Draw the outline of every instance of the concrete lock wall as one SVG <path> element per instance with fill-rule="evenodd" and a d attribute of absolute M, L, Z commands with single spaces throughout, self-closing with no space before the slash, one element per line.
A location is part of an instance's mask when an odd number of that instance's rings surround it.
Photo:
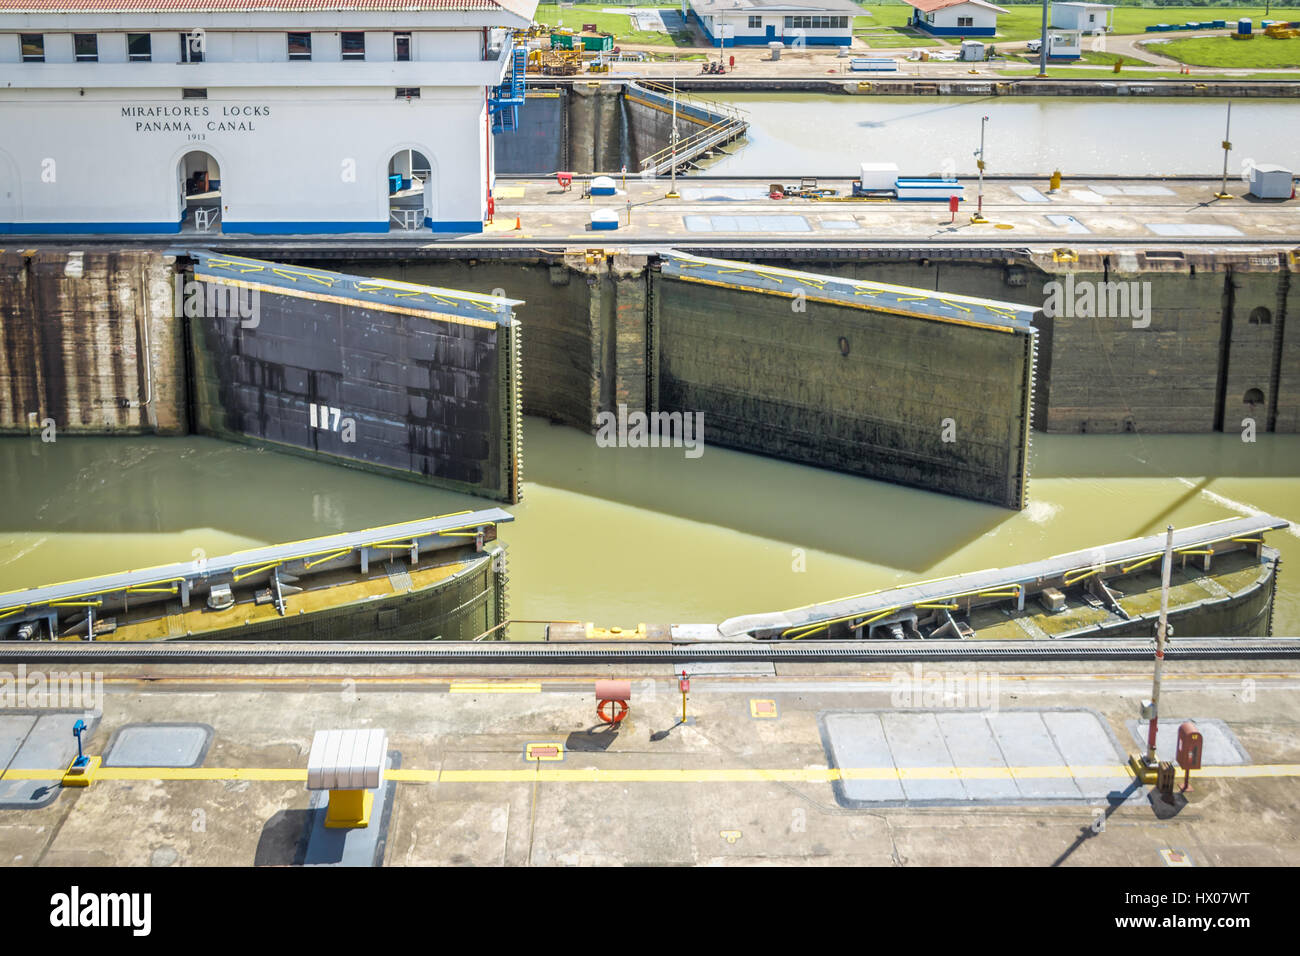
<path fill-rule="evenodd" d="M 618 173 L 625 165 L 629 173 L 640 172 L 642 160 L 668 147 L 671 142 L 672 114 L 670 97 L 637 84 L 601 83 L 577 80 L 563 85 L 530 89 L 520 113 L 520 128 L 514 132 L 493 134 L 496 174 L 549 176 L 562 169 L 581 174 Z M 726 114 L 697 101 L 679 101 L 677 126 L 681 141 L 725 118 Z M 696 154 L 684 146 L 680 158 L 684 163 Z"/>
<path fill-rule="evenodd" d="M 571 171 L 582 173 L 616 170 L 620 168 L 626 155 L 626 118 L 621 86 L 591 82 L 576 82 L 566 88 L 569 138 L 569 159 Z"/>
<path fill-rule="evenodd" d="M 905 249 L 892 258 L 865 257 L 851 262 L 817 262 L 816 269 L 829 274 L 901 284 L 932 290 L 979 296 L 1043 307 L 1049 283 L 1073 279 L 1075 289 L 1109 283 L 1136 283 L 1150 316 L 1064 314 L 1037 318 L 1039 337 L 1033 425 L 1037 431 L 1072 433 L 1197 433 L 1240 430 L 1243 418 L 1253 417 L 1257 431 L 1300 432 L 1300 332 L 1294 320 L 1298 299 L 1291 271 L 1296 267 L 1283 255 L 1226 251 L 1158 256 L 1139 252 L 1095 253 L 1056 263 L 1050 255 L 999 257 L 983 251 L 966 258 L 928 258 Z M 1243 400 L 1251 388 L 1261 389 L 1265 400 L 1252 406 Z M 808 263 L 777 259 L 772 263 L 806 269 Z"/>
<path fill-rule="evenodd" d="M 568 130 L 568 96 L 564 90 L 528 90 L 524 104 L 518 111 L 519 125 L 516 130 L 493 134 L 494 165 L 497 175 L 549 175 L 557 171 L 572 169 L 569 157 L 570 149 Z"/>
<path fill-rule="evenodd" d="M 52 423 L 55 433 L 134 433 L 183 434 L 187 432 L 183 337 L 173 314 L 173 258 L 149 252 L 34 252 L 0 252 L 0 433 L 36 433 Z"/>
<path fill-rule="evenodd" d="M 705 441 L 1017 508 L 1024 506 L 1027 422 L 1033 363 L 1031 336 L 807 300 L 803 313 L 794 310 L 790 299 L 661 278 L 654 279 L 654 339 L 658 357 L 658 405 L 663 411 L 704 412 Z"/>
<path fill-rule="evenodd" d="M 600 253 L 590 256 L 579 252 L 551 260 L 456 260 L 429 262 L 373 263 L 373 274 L 404 281 L 436 284 L 483 293 L 495 292 L 526 301 L 520 312 L 520 337 L 527 367 L 522 386 L 524 413 L 591 431 L 601 411 L 614 411 L 620 402 L 632 408 L 649 408 L 656 376 L 647 364 L 648 256 Z"/>
<path fill-rule="evenodd" d="M 599 270 L 579 271 L 562 261 L 548 262 L 535 257 L 514 260 L 462 259 L 439 261 L 388 261 L 367 263 L 370 274 L 402 281 L 454 288 L 485 294 L 498 294 L 525 301 L 519 314 L 520 351 L 527 359 L 520 390 L 525 413 L 586 430 L 593 428 L 599 408 L 603 358 L 600 351 L 602 307 L 599 294 Z M 312 265 L 343 270 L 354 266 L 344 261 L 312 259 Z"/>
<path fill-rule="evenodd" d="M 902 373 L 869 383 L 897 415 L 881 426 L 860 394 L 867 381 L 852 376 L 877 317 L 810 302 L 795 362 L 779 361 L 792 318 L 788 301 L 759 305 L 755 293 L 662 281 L 654 271 L 658 258 L 607 253 L 545 254 L 534 251 L 484 250 L 485 259 L 367 259 L 365 274 L 519 299 L 513 352 L 522 411 L 592 432 L 599 412 L 629 409 L 705 411 L 706 441 L 851 471 L 991 500 L 1012 500 L 1010 494 L 969 489 L 1004 475 L 1013 440 L 991 426 L 1003 411 L 985 409 L 988 419 L 967 424 L 941 407 L 985 386 L 960 378 L 1001 362 L 1014 365 L 1012 351 L 986 356 L 983 337 L 890 330 L 899 368 L 935 378 L 941 390 L 912 405 L 913 376 Z M 1240 252 L 1186 253 L 1175 259 L 1132 253 L 1081 255 L 1077 260 L 965 250 L 873 252 L 852 261 L 824 250 L 808 250 L 801 259 L 765 258 L 767 264 L 1042 307 L 1047 282 L 1148 282 L 1150 324 L 1136 329 L 1131 318 L 1039 315 L 1033 427 L 1053 432 L 1238 432 L 1248 418 L 1257 432 L 1300 432 L 1300 333 L 1294 266 L 1285 255 Z M 61 431 L 187 433 L 187 394 L 222 382 L 210 361 L 187 382 L 184 320 L 175 317 L 173 259 L 155 252 L 49 252 L 0 255 L 0 432 L 30 433 L 48 417 Z M 486 436 L 519 447 L 503 394 Z M 864 454 L 871 427 L 902 451 L 891 458 Z M 309 265 L 348 271 L 360 268 L 355 258 L 299 257 Z M 933 459 L 938 419 L 955 418 L 957 443 L 942 443 Z M 290 371 L 260 366 L 263 383 L 280 380 L 288 396 Z M 508 459 L 480 460 L 484 476 Z M 245 409 L 256 432 L 262 407 Z M 850 342 L 847 359 L 837 351 L 841 334 Z M 527 369 L 519 376 L 517 354 L 527 354 Z"/>

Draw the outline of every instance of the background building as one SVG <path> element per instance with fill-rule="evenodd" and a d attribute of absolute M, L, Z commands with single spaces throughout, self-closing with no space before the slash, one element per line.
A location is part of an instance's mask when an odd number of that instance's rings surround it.
<path fill-rule="evenodd" d="M 993 36 L 997 33 L 997 16 L 1008 11 L 983 0 L 906 0 L 915 9 L 910 24 L 933 35 L 951 35 L 968 37 Z"/>
<path fill-rule="evenodd" d="M 851 0 L 721 0 L 682 0 L 690 6 L 685 13 L 687 20 L 696 22 L 712 45 L 764 45 L 771 42 L 781 42 L 787 45 L 827 45 L 850 46 L 852 39 L 853 17 L 871 15 Z"/>
<path fill-rule="evenodd" d="M 522 94 L 522 59 L 512 53 L 511 32 L 529 25 L 537 0 L 329 0 L 328 7 L 311 0 L 0 0 L 0 163 L 0 233 L 169 233 L 192 228 L 244 233 L 387 232 L 392 227 L 481 232 L 493 178 L 492 129 L 511 129 Z"/>
<path fill-rule="evenodd" d="M 1055 2 L 1050 4 L 1050 26 L 1070 30 L 1077 30 L 1086 35 L 1113 32 L 1113 16 L 1114 6 L 1079 2 Z"/>

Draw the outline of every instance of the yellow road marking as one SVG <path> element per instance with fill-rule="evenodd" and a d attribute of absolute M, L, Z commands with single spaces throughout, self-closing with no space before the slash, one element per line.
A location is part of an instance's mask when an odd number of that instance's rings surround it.
<path fill-rule="evenodd" d="M 450 693 L 470 694 L 489 693 L 541 693 L 541 682 L 514 682 L 510 683 L 502 682 L 474 682 L 452 681 L 449 688 Z"/>
<path fill-rule="evenodd" d="M 842 780 L 1038 779 L 1132 777 L 1127 764 L 1087 766 L 871 768 L 705 768 L 623 769 L 537 767 L 525 769 L 444 770 L 394 769 L 385 771 L 386 778 L 398 782 L 425 783 L 509 783 L 534 781 L 569 783 L 719 783 L 786 782 L 824 783 Z M 299 768 L 196 768 L 102 767 L 95 773 L 95 780 L 219 781 L 223 780 L 306 781 L 307 771 Z M 1300 778 L 1300 764 L 1207 767 L 1193 774 L 1199 778 Z M 62 769 L 11 769 L 0 775 L 0 781 L 61 779 Z"/>
<path fill-rule="evenodd" d="M 94 780 L 171 780 L 175 781 L 224 780 L 307 781 L 307 769 L 287 768 L 201 768 L 133 767 L 101 767 L 94 774 Z M 29 769 L 10 769 L 0 776 L 1 780 L 42 780 L 62 777 L 63 771 L 56 771 Z"/>

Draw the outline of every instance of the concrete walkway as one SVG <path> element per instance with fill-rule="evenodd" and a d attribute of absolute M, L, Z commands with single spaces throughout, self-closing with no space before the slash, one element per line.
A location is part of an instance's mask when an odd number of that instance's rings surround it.
<path fill-rule="evenodd" d="M 1168 853 L 1190 855 L 1193 865 L 1300 865 L 1300 663 L 1185 664 L 1168 669 L 1161 707 L 1170 718 L 1221 719 L 1246 756 L 1246 763 L 1215 764 L 1194 775 L 1190 802 L 1158 806 L 1122 766 L 1133 745 L 1126 726 L 1150 690 L 1149 664 L 1020 666 L 996 671 L 974 660 L 961 669 L 820 664 L 779 665 L 773 677 L 694 676 L 687 704 L 689 723 L 681 724 L 681 698 L 666 665 L 639 665 L 617 675 L 602 667 L 439 665 L 435 672 L 398 665 L 293 664 L 246 667 L 196 664 L 105 668 L 103 717 L 86 741 L 87 753 L 110 758 L 88 790 L 59 792 L 42 808 L 0 810 L 0 859 L 11 865 L 292 865 L 316 811 L 305 785 L 307 753 L 315 729 L 354 726 L 386 729 L 395 762 L 386 865 L 742 864 L 764 862 L 853 865 L 1165 865 Z M 631 715 L 613 733 L 597 727 L 592 681 L 599 676 L 632 679 Z M 155 727 L 155 766 L 123 766 L 112 755 L 142 727 Z M 181 722 L 193 738 L 210 727 L 211 745 L 193 767 L 194 746 L 169 759 L 165 726 Z M 55 771 L 21 760 L 0 785 Z M 942 753 L 925 727 L 942 729 Z"/>
<path fill-rule="evenodd" d="M 1240 179 L 1229 179 L 1230 200 L 1215 200 L 1220 181 L 1068 180 L 1053 194 L 1045 180 L 985 182 L 983 208 L 987 224 L 970 223 L 977 204 L 977 180 L 964 176 L 965 197 L 954 220 L 945 203 L 855 200 L 766 199 L 768 180 L 678 181 L 679 199 L 664 199 L 670 183 L 664 178 L 649 183 L 630 175 L 620 195 L 581 199 L 579 187 L 563 193 L 552 179 L 499 181 L 497 216 L 482 236 L 484 243 L 503 239 L 634 241 L 643 242 L 744 238 L 753 242 L 768 237 L 812 242 L 890 239 L 935 242 L 978 239 L 1059 244 L 1093 241 L 1140 241 L 1179 245 L 1192 241 L 1293 243 L 1300 240 L 1300 200 L 1264 201 L 1243 197 L 1246 191 Z M 599 208 L 619 212 L 619 228 L 610 232 L 589 229 L 591 214 Z M 819 180 L 819 186 L 837 189 L 841 197 L 851 192 L 848 180 Z"/>

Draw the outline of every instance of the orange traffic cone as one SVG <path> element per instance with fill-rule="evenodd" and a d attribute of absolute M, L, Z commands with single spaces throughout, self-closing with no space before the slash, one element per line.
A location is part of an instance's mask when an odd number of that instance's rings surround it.
<path fill-rule="evenodd" d="M 516 222 L 514 228 L 516 230 L 521 230 L 521 222 L 520 217 L 518 214 L 516 217 Z"/>

